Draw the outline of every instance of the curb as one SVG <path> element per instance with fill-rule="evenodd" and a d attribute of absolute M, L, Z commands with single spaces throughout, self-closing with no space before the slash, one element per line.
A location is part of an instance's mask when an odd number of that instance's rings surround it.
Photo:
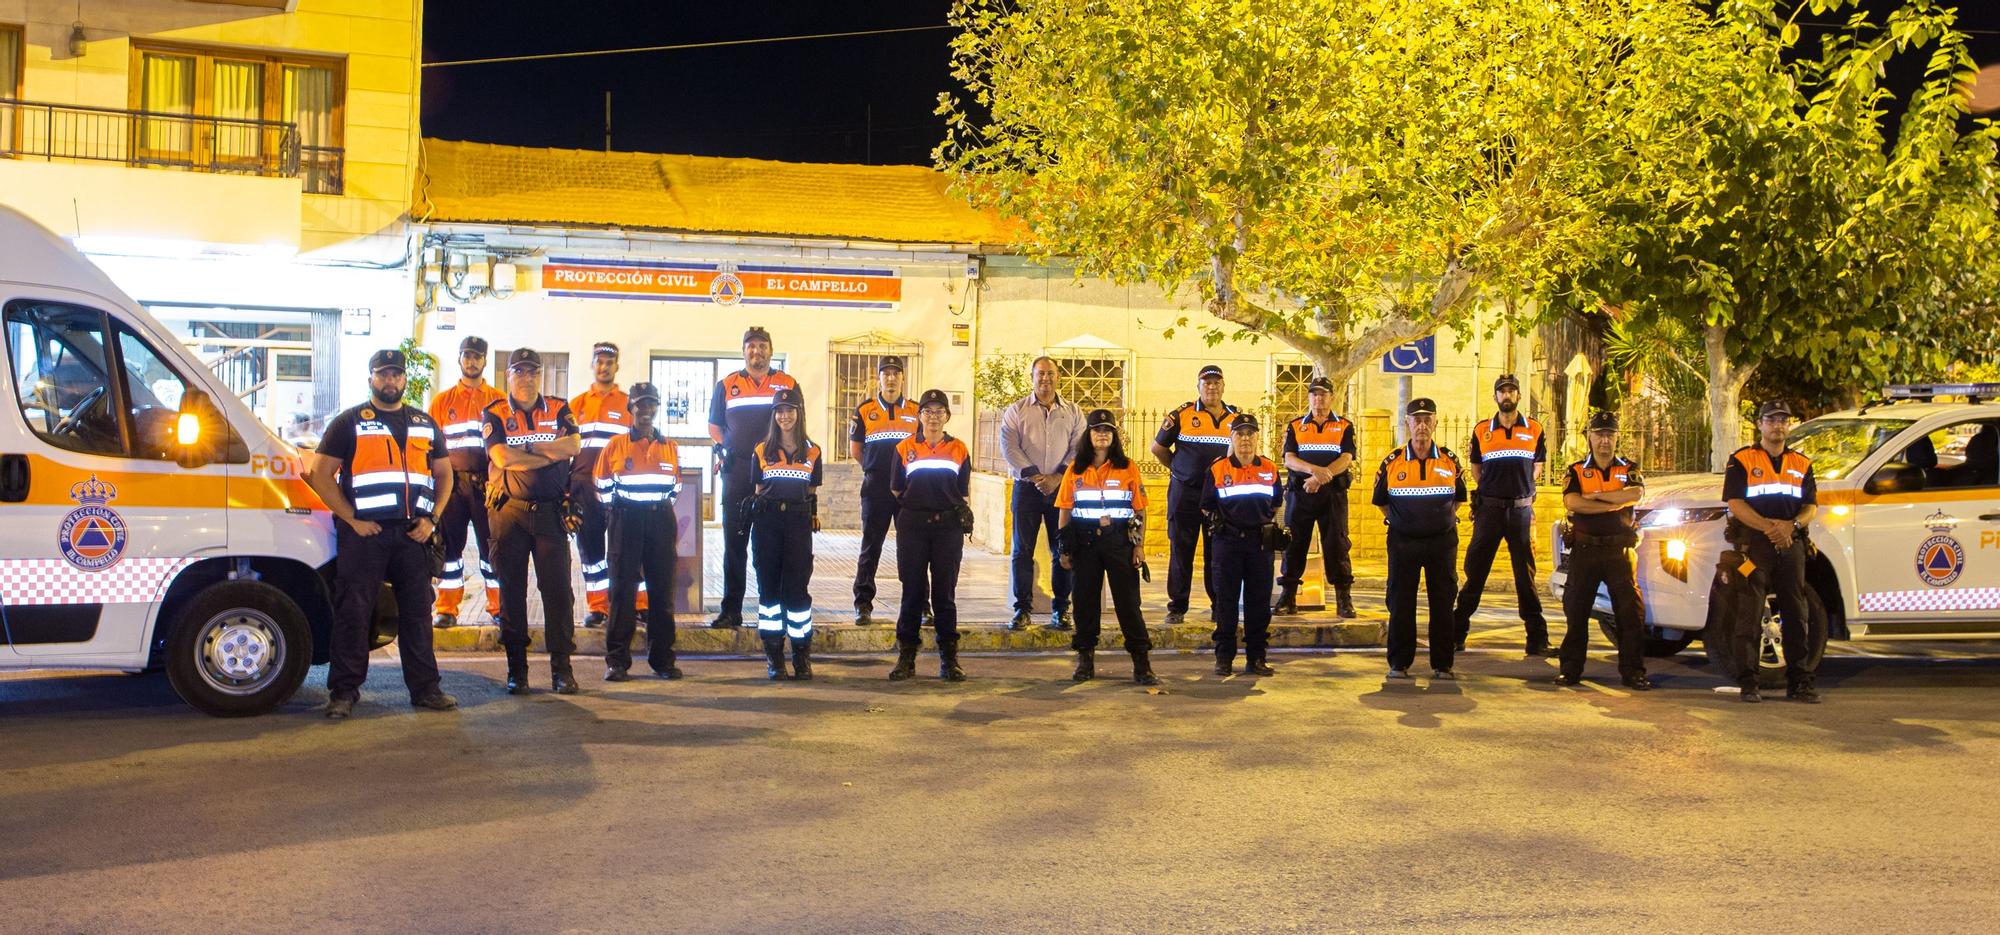
<path fill-rule="evenodd" d="M 1384 645 L 1386 622 L 1381 619 L 1359 619 L 1325 623 L 1272 623 L 1268 644 L 1274 648 L 1374 647 Z M 1015 652 L 1019 653 L 1069 652 L 1073 633 L 1040 627 L 1014 632 L 1001 624 L 961 624 L 959 649 L 969 653 Z M 756 629 L 713 629 L 700 625 L 678 627 L 674 644 L 677 653 L 757 656 L 763 652 Z M 815 626 L 814 653 L 891 653 L 897 648 L 893 625 L 857 627 L 847 623 Z M 501 652 L 497 626 L 459 626 L 433 632 L 435 652 Z M 1213 624 L 1148 627 L 1155 650 L 1200 650 L 1212 647 Z M 603 629 L 575 629 L 575 655 L 600 656 L 605 652 Z M 1099 650 L 1118 650 L 1124 645 L 1115 623 L 1108 624 L 1100 637 Z M 531 652 L 546 652 L 542 627 L 530 627 Z M 642 627 L 633 644 L 634 655 L 643 653 L 646 643 Z M 935 645 L 927 627 L 925 645 Z"/>

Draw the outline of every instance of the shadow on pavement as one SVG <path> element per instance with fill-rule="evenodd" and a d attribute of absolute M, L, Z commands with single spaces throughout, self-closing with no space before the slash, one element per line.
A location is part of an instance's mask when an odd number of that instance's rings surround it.
<path fill-rule="evenodd" d="M 1399 714 L 1398 723 L 1405 727 L 1434 728 L 1443 726 L 1445 716 L 1466 714 L 1478 707 L 1478 703 L 1466 693 L 1462 682 L 1415 679 L 1409 680 L 1393 680 L 1382 677 L 1378 691 L 1361 694 L 1358 699 L 1365 707 Z"/>
<path fill-rule="evenodd" d="M 755 742 L 779 732 L 766 728 L 717 724 L 665 725 L 605 717 L 544 691 L 510 705 L 499 681 L 446 667 L 443 687 L 462 702 L 458 713 L 413 712 L 393 667 L 371 679 L 352 721 L 331 724 L 318 715 L 325 698 L 323 666 L 291 702 L 271 715 L 242 719 L 209 718 L 182 705 L 162 678 L 97 677 L 8 680 L 0 717 L 6 759 L 0 765 L 0 839 L 8 843 L 0 881 L 402 831 L 438 830 L 563 811 L 597 788 L 599 780 L 584 746 L 610 743 L 672 750 Z M 226 800 L 227 828 L 215 827 L 217 799 Z M 675 757 L 660 760 L 670 775 Z"/>

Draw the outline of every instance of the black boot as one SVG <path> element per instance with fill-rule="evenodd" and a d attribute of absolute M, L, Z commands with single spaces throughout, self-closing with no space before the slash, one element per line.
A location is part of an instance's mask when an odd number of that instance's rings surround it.
<path fill-rule="evenodd" d="M 1289 585 L 1282 587 L 1279 597 L 1272 610 L 1274 615 L 1287 616 L 1297 614 L 1296 595 L 1296 587 Z"/>
<path fill-rule="evenodd" d="M 939 648 L 940 656 L 940 678 L 947 681 L 957 682 L 965 680 L 966 676 L 958 661 L 956 641 L 949 644 L 940 644 Z"/>
<path fill-rule="evenodd" d="M 1215 651 L 1215 660 L 1214 673 L 1219 676 L 1229 676 L 1234 674 L 1233 666 L 1236 654 L 1234 647 L 1228 647 L 1218 646 Z"/>
<path fill-rule="evenodd" d="M 785 640 L 783 634 L 763 636 L 763 644 L 767 661 L 767 678 L 774 681 L 786 679 Z"/>
<path fill-rule="evenodd" d="M 910 643 L 900 644 L 898 660 L 887 677 L 893 681 L 900 681 L 909 679 L 914 676 L 916 659 L 920 648 L 918 644 Z"/>
<path fill-rule="evenodd" d="M 527 648 L 523 646 L 509 646 L 505 649 L 507 661 L 507 693 L 514 695 L 526 695 L 530 693 Z"/>
<path fill-rule="evenodd" d="M 809 635 L 801 638 L 794 638 L 791 642 L 794 680 L 812 680 L 813 676 L 811 660 L 811 649 L 812 639 Z"/>
<path fill-rule="evenodd" d="M 1133 663 L 1133 679 L 1136 684 L 1147 686 L 1155 686 L 1161 684 L 1160 679 L 1153 673 L 1150 663 L 1149 652 L 1145 650 L 1130 650 Z"/>
<path fill-rule="evenodd" d="M 579 687 L 573 673 L 569 657 L 565 656 L 551 656 L 552 689 L 558 694 L 572 695 L 579 693 Z"/>
<path fill-rule="evenodd" d="M 1094 649 L 1078 649 L 1077 653 L 1078 661 L 1072 677 L 1073 681 L 1082 682 L 1094 679 Z"/>
<path fill-rule="evenodd" d="M 677 655 L 671 650 L 665 653 L 663 666 L 654 666 L 653 671 L 658 677 L 671 680 L 683 678 L 683 672 L 677 668 Z"/>
<path fill-rule="evenodd" d="M 1352 599 L 1351 586 L 1345 585 L 1336 585 L 1337 615 L 1349 619 L 1355 618 L 1357 614 Z"/>
<path fill-rule="evenodd" d="M 1267 664 L 1265 654 L 1261 651 L 1250 651 L 1246 655 L 1245 673 L 1260 676 L 1270 676 L 1275 674 L 1275 670 Z"/>

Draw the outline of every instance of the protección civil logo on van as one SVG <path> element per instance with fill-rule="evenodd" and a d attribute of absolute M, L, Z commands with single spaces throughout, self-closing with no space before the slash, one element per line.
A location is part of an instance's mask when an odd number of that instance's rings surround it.
<path fill-rule="evenodd" d="M 117 496 L 115 486 L 93 477 L 73 485 L 69 494 L 80 505 L 64 517 L 58 528 L 58 544 L 66 560 L 76 567 L 88 571 L 102 570 L 115 564 L 122 556 L 127 544 L 127 528 L 121 516 L 107 506 Z"/>

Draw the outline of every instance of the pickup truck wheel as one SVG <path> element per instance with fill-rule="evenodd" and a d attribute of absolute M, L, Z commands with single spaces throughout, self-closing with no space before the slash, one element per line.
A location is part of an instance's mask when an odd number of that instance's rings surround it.
<path fill-rule="evenodd" d="M 212 584 L 187 603 L 167 642 L 166 670 L 175 692 L 191 706 L 212 716 L 237 717 L 263 714 L 290 699 L 303 681 L 311 664 L 311 633 L 303 613 L 284 592 L 258 581 L 236 580 Z"/>
<path fill-rule="evenodd" d="M 1664 658 L 1676 656 L 1687 649 L 1695 639 L 1696 634 L 1683 631 L 1680 636 L 1671 638 L 1658 636 L 1649 631 L 1644 644 L 1644 656 L 1652 658 Z"/>
<path fill-rule="evenodd" d="M 1781 619 L 1776 609 L 1767 602 L 1764 614 L 1760 624 L 1757 675 L 1759 687 L 1763 689 L 1783 688 L 1786 684 L 1782 639 Z"/>
<path fill-rule="evenodd" d="M 1680 636 L 1671 638 L 1660 636 L 1658 630 L 1648 627 L 1645 631 L 1643 655 L 1650 658 L 1666 658 L 1676 656 L 1686 649 L 1699 634 L 1682 632 Z M 1618 639 L 1613 620 L 1607 617 L 1595 617 L 1600 633 L 1604 639 L 1614 647 L 1618 645 Z"/>

